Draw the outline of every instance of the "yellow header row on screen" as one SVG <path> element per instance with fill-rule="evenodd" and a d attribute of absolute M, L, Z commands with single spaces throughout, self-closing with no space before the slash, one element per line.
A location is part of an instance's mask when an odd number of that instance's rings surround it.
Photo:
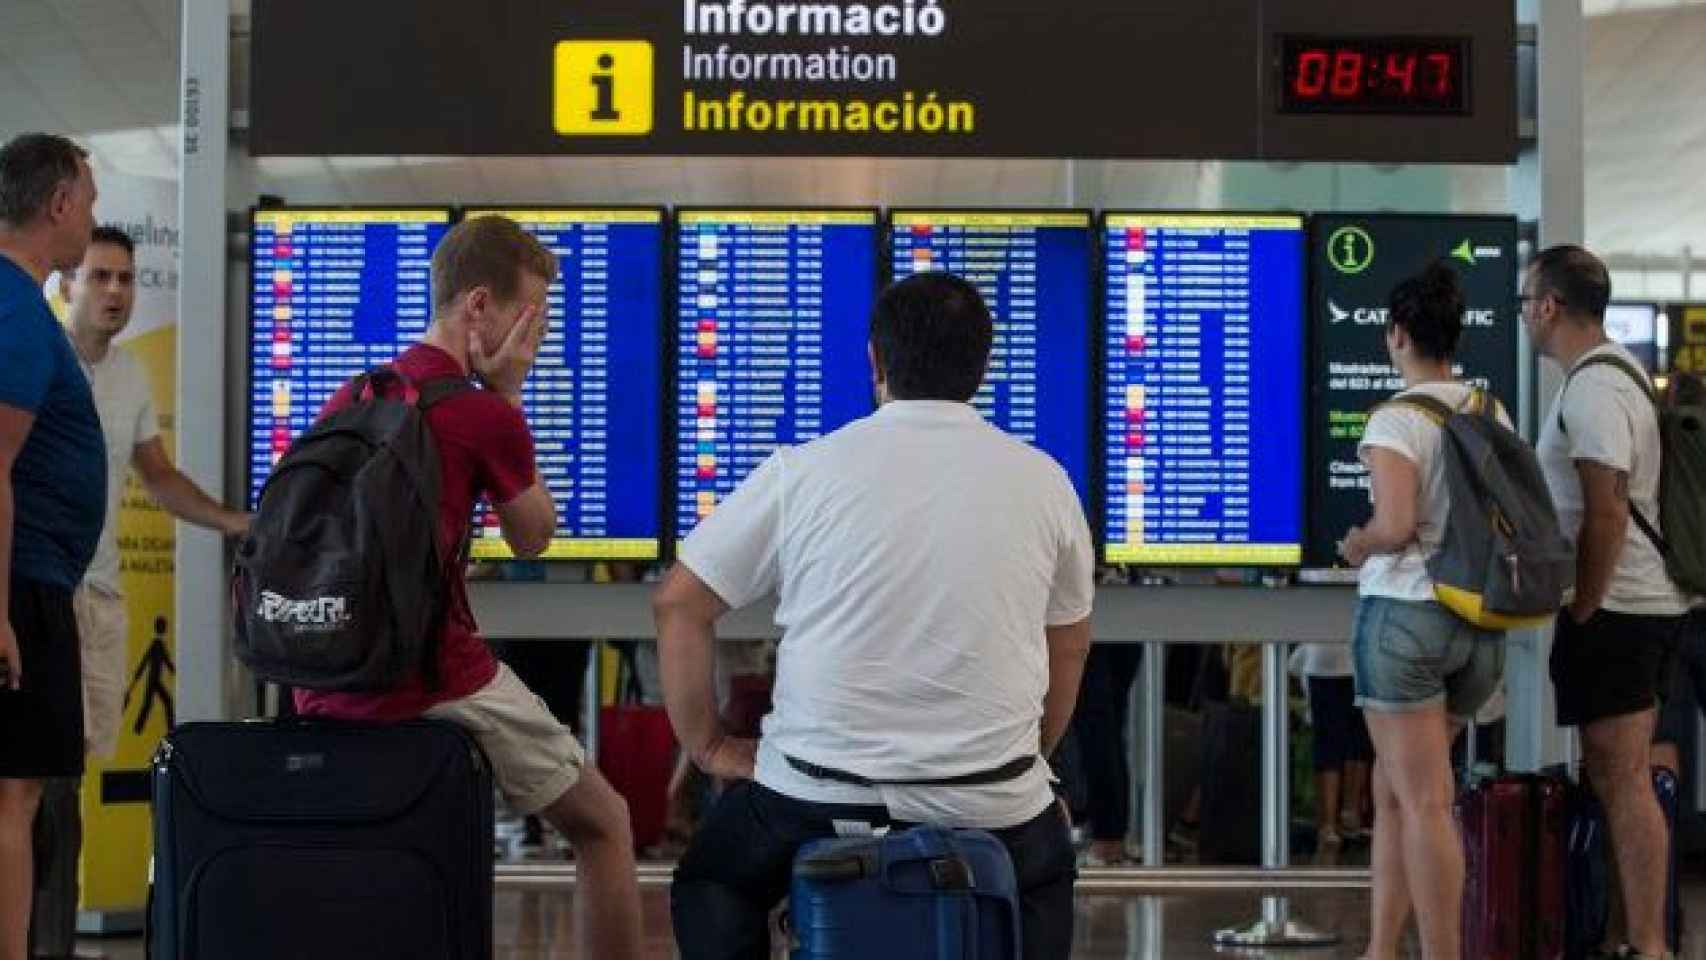
<path fill-rule="evenodd" d="M 538 559 L 545 560 L 625 560 L 646 561 L 660 559 L 660 541 L 653 538 L 630 539 L 555 539 Z M 471 559 L 485 561 L 514 559 L 514 553 L 502 539 L 475 538 L 470 545 Z"/>
<path fill-rule="evenodd" d="M 451 213 L 445 210 L 333 210 L 289 209 L 285 210 L 257 210 L 254 219 L 256 223 L 277 227 L 289 227 L 299 223 L 334 224 L 369 224 L 412 223 L 431 224 L 450 223 Z"/>
<path fill-rule="evenodd" d="M 1298 544 L 1109 544 L 1105 549 L 1105 563 L 1134 564 L 1151 566 L 1188 565 L 1273 566 L 1299 565 L 1302 561 L 1302 546 Z"/>
<path fill-rule="evenodd" d="M 467 219 L 488 216 L 503 216 L 522 223 L 556 224 L 565 223 L 622 224 L 660 224 L 664 218 L 661 210 L 572 209 L 493 209 L 470 209 L 464 212 Z"/>
<path fill-rule="evenodd" d="M 895 227 L 929 226 L 934 227 L 1053 227 L 1086 228 L 1091 225 L 1091 215 L 1086 212 L 1040 212 L 1017 211 L 994 212 L 930 211 L 926 212 L 897 212 L 892 214 L 892 221 Z"/>
<path fill-rule="evenodd" d="M 1171 214 L 1156 213 L 1152 214 L 1108 214 L 1105 220 L 1109 228 L 1133 228 L 1176 229 L 1180 228 L 1271 229 L 1302 230 L 1304 225 L 1303 215 Z"/>
<path fill-rule="evenodd" d="M 798 210 L 738 211 L 701 210 L 697 211 L 683 211 L 678 214 L 678 221 L 683 225 L 694 224 L 784 225 L 789 224 L 818 225 L 875 225 L 877 217 L 874 211 L 855 210 L 849 211 Z"/>

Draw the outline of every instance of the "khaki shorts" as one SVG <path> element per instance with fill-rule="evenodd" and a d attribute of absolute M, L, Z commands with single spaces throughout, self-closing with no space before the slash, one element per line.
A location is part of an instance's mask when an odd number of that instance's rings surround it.
<path fill-rule="evenodd" d="M 439 704 L 426 711 L 425 716 L 455 723 L 472 733 L 491 762 L 496 785 L 513 807 L 523 814 L 535 814 L 555 802 L 579 781 L 585 762 L 584 750 L 566 726 L 558 721 L 539 697 L 526 687 L 507 665 L 501 663 L 493 680 L 469 697 Z"/>
<path fill-rule="evenodd" d="M 128 662 L 128 612 L 125 598 L 84 585 L 77 588 L 73 595 L 73 606 L 81 641 L 83 698 L 87 752 L 94 757 L 110 761 L 115 754 L 124 716 L 124 700 Z"/>

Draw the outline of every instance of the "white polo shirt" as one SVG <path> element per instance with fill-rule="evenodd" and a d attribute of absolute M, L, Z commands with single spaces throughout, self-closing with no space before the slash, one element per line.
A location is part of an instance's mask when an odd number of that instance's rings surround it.
<path fill-rule="evenodd" d="M 990 426 L 966 403 L 900 400 L 818 441 L 774 454 L 698 527 L 681 547 L 681 561 L 734 609 L 776 593 L 781 640 L 772 713 L 764 721 L 755 779 L 778 793 L 809 802 L 887 806 L 894 819 L 990 829 L 1014 826 L 1034 818 L 1053 801 L 1045 763 L 1010 782 L 975 786 L 853 786 L 800 775 L 785 756 L 879 780 L 951 777 L 985 771 L 1039 751 L 1040 725 L 1049 676 L 1045 627 L 1078 623 L 1092 612 L 1094 557 L 1088 525 L 1066 472 L 1048 456 Z"/>

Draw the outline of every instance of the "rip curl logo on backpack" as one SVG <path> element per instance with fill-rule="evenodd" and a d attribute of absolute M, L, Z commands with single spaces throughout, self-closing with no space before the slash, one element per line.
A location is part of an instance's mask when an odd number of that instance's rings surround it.
<path fill-rule="evenodd" d="M 328 632 L 340 629 L 352 620 L 347 597 L 330 596 L 304 600 L 295 600 L 270 591 L 263 591 L 255 614 L 267 622 L 292 626 L 308 632 Z"/>

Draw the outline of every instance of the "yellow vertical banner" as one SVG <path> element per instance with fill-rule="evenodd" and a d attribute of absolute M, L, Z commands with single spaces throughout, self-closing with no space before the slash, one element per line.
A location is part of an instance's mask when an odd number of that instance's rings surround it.
<path fill-rule="evenodd" d="M 127 480 L 116 522 L 128 626 L 124 705 L 116 752 L 112 758 L 89 757 L 83 787 L 84 842 L 79 870 L 79 927 L 86 932 L 114 932 L 136 928 L 146 903 L 148 866 L 152 851 L 148 771 L 152 754 L 175 718 L 174 520 L 152 501 L 133 472 Z M 125 231 L 136 242 L 137 284 L 134 316 L 117 343 L 133 354 L 148 380 L 165 450 L 174 451 L 178 264 L 178 184 L 174 181 L 122 176 L 98 171 L 97 221 Z"/>

